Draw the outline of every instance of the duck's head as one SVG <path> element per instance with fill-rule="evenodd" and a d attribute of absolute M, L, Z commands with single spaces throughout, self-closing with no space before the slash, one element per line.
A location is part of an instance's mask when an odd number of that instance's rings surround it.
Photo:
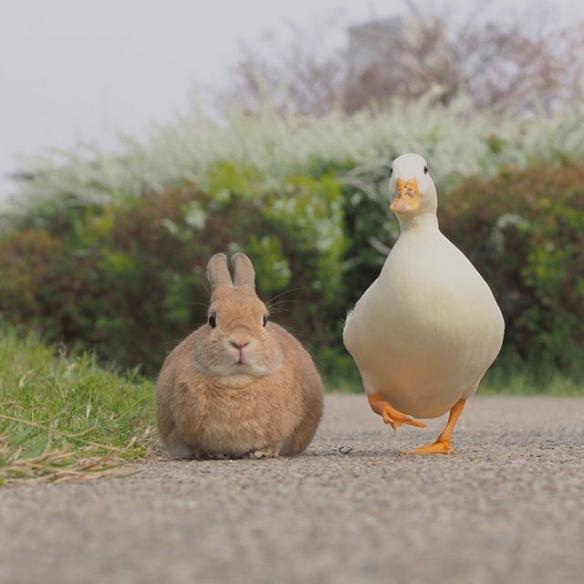
<path fill-rule="evenodd" d="M 410 217 L 430 213 L 435 214 L 437 209 L 437 195 L 434 183 L 429 173 L 427 163 L 423 157 L 417 154 L 409 153 L 400 156 L 393 161 L 391 169 L 391 175 L 389 187 L 391 197 L 390 210 L 400 218 Z"/>

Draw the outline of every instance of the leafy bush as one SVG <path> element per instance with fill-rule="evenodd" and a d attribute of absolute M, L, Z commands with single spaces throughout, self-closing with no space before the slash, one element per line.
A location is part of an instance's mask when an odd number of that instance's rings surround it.
<path fill-rule="evenodd" d="M 50 339 L 95 348 L 99 355 L 128 367 L 141 364 L 148 373 L 155 373 L 169 348 L 204 319 L 208 294 L 204 267 L 214 251 L 242 249 L 251 255 L 256 266 L 260 295 L 271 299 L 276 319 L 289 327 L 314 351 L 325 374 L 334 376 L 336 385 L 356 384 L 359 378 L 340 342 L 345 313 L 377 275 L 386 255 L 398 234 L 397 223 L 384 208 L 385 173 L 369 174 L 366 183 L 376 188 L 362 187 L 357 173 L 343 185 L 335 177 L 334 165 L 313 167 L 313 176 L 288 176 L 279 190 L 267 188 L 257 170 L 224 163 L 212 166 L 205 191 L 190 183 L 115 204 L 89 206 L 33 221 L 0 240 L 0 314 L 13 322 L 37 325 Z M 583 337 L 584 168 L 572 161 L 561 164 L 538 164 L 527 169 L 504 169 L 492 180 L 470 177 L 452 191 L 440 194 L 439 216 L 443 231 L 469 256 L 493 288 L 505 314 L 507 331 L 502 363 L 512 367 L 525 362 L 560 368 L 575 379 L 582 375 L 581 348 Z"/>
<path fill-rule="evenodd" d="M 123 206 L 99 206 L 47 219 L 43 228 L 33 226 L 13 233 L 0 241 L 0 313 L 14 322 L 36 324 L 52 339 L 94 348 L 101 356 L 126 366 L 141 364 L 149 374 L 157 370 L 167 351 L 205 316 L 208 297 L 205 267 L 210 255 L 216 251 L 245 249 L 254 259 L 259 289 L 265 299 L 291 289 L 284 304 L 292 309 L 283 318 L 292 329 L 309 336 L 316 347 L 331 342 L 330 320 L 343 303 L 342 282 L 343 223 L 342 194 L 338 182 L 331 178 L 289 177 L 284 192 L 259 191 L 252 173 L 240 172 L 225 163 L 214 168 L 213 190 L 205 193 L 191 184 L 146 195 Z"/>
<path fill-rule="evenodd" d="M 441 202 L 440 215 L 442 230 L 464 251 L 490 284 L 502 307 L 507 322 L 506 345 L 510 353 L 543 366 L 555 365 L 571 376 L 581 376 L 583 363 L 582 350 L 584 339 L 584 166 L 567 162 L 561 165 L 542 164 L 523 170 L 502 170 L 497 178 L 490 181 L 471 177 Z"/>
<path fill-rule="evenodd" d="M 489 112 L 471 112 L 463 97 L 439 108 L 429 94 L 422 100 L 398 103 L 384 112 L 365 111 L 349 116 L 336 111 L 317 119 L 296 115 L 285 116 L 267 109 L 254 116 L 234 111 L 225 123 L 214 122 L 194 112 L 165 127 L 154 127 L 145 143 L 125 138 L 117 154 L 105 154 L 87 146 L 30 161 L 16 199 L 0 213 L 0 315 L 14 322 L 36 325 L 50 339 L 97 349 L 99 355 L 128 367 L 141 364 L 147 372 L 155 372 L 168 349 L 202 320 L 208 296 L 204 267 L 212 252 L 244 250 L 255 259 L 260 294 L 272 301 L 275 316 L 312 347 L 325 372 L 338 372 L 345 380 L 356 373 L 340 342 L 345 312 L 372 282 L 399 233 L 396 220 L 386 211 L 388 162 L 398 154 L 409 151 L 425 153 L 440 191 L 440 221 L 446 234 L 466 252 L 492 286 L 508 321 L 503 363 L 538 363 L 562 368 L 574 376 L 583 374 L 577 346 L 582 342 L 582 221 L 584 140 L 583 101 L 571 111 L 526 119 L 494 118 Z"/>

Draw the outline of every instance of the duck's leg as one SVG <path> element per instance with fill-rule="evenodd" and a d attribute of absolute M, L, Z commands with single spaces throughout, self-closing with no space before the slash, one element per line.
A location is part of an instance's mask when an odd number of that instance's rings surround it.
<path fill-rule="evenodd" d="M 405 454 L 450 454 L 455 453 L 451 443 L 451 436 L 458 419 L 464 408 L 466 401 L 465 399 L 461 399 L 451 408 L 448 421 L 446 426 L 440 434 L 435 442 L 431 444 L 421 446 L 411 451 L 405 452 Z"/>
<path fill-rule="evenodd" d="M 384 423 L 390 424 L 394 431 L 403 424 L 414 426 L 420 428 L 426 427 L 426 424 L 420 421 L 415 419 L 411 416 L 403 413 L 393 408 L 389 402 L 383 397 L 381 393 L 377 392 L 378 393 L 369 394 L 368 397 L 369 404 L 372 410 L 383 418 Z"/>

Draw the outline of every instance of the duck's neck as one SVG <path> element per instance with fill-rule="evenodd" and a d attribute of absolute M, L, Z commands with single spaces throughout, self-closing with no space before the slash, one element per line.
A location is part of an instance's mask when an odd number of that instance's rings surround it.
<path fill-rule="evenodd" d="M 429 213 L 425 213 L 414 215 L 397 215 L 400 226 L 400 230 L 402 234 L 411 233 L 422 231 L 426 232 L 435 231 L 439 231 L 438 221 L 436 214 L 431 212 Z"/>

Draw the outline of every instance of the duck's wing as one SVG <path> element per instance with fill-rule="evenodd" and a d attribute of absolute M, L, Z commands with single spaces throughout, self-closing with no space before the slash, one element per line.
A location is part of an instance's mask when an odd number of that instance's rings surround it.
<path fill-rule="evenodd" d="M 354 306 L 347 314 L 343 331 L 343 341 L 346 348 L 350 354 L 354 357 L 354 350 L 362 335 L 362 329 L 367 327 L 367 321 L 370 316 L 369 312 L 369 304 L 368 300 L 379 279 L 378 277 L 364 293 Z"/>

